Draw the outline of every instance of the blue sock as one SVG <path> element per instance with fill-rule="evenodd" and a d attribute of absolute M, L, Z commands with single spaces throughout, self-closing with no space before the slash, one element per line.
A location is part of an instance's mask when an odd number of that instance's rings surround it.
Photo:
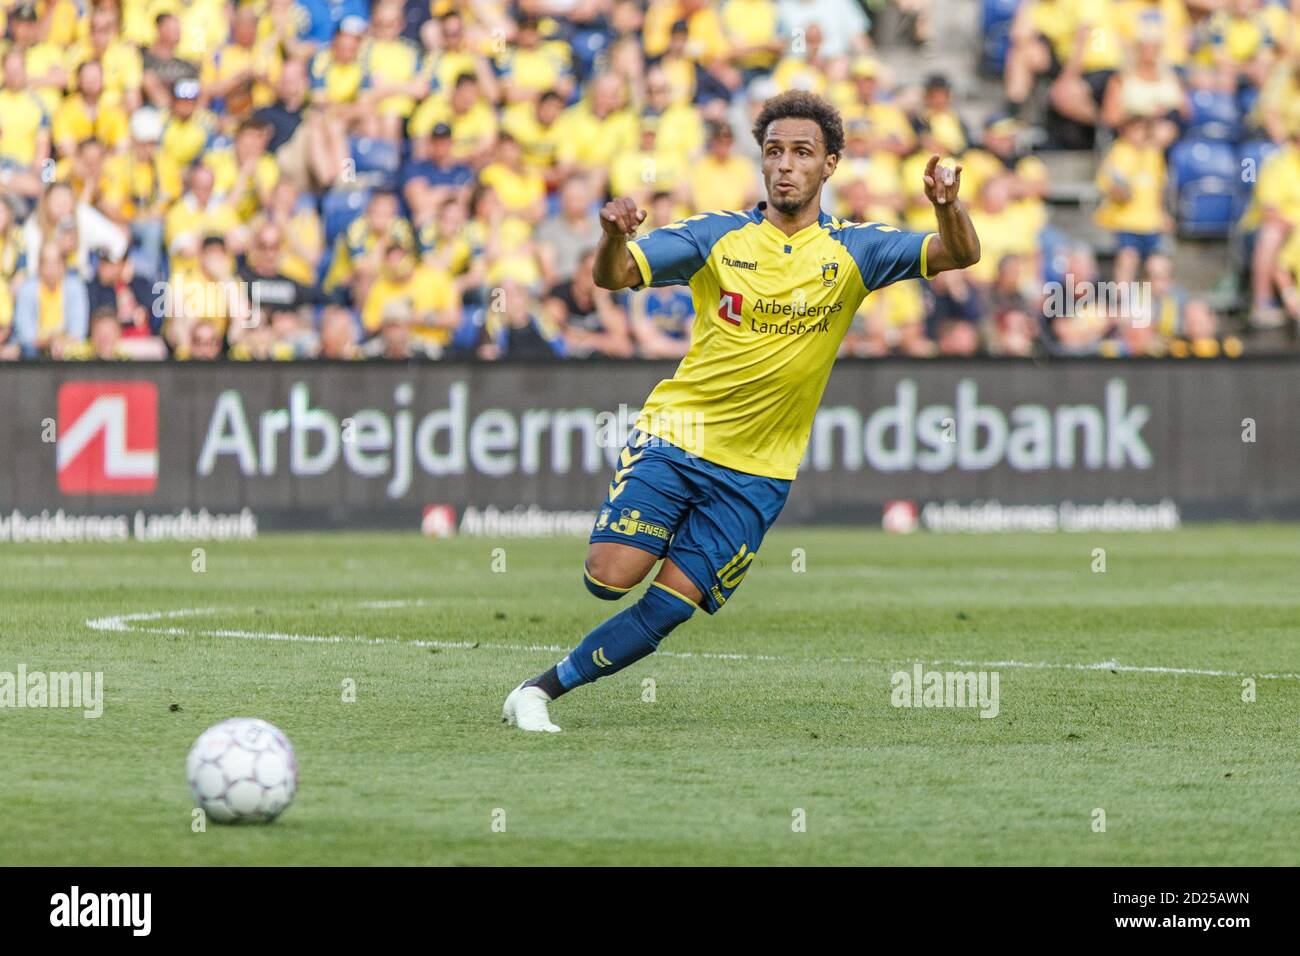
<path fill-rule="evenodd" d="M 656 582 L 634 604 L 608 619 L 590 632 L 576 648 L 556 666 L 559 682 L 565 691 L 615 673 L 653 652 L 663 638 L 677 626 L 690 618 L 696 608 L 695 604 L 680 594 Z"/>

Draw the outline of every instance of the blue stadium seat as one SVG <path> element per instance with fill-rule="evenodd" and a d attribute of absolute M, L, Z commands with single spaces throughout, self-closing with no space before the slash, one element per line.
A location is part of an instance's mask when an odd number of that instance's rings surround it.
<path fill-rule="evenodd" d="M 451 347 L 455 349 L 473 349 L 478 343 L 482 328 L 486 319 L 486 309 L 481 306 L 468 306 L 463 309 L 461 326 L 453 333 Z"/>
<path fill-rule="evenodd" d="M 604 31 L 586 29 L 575 32 L 570 42 L 574 55 L 574 72 L 580 81 L 585 81 L 594 70 L 595 61 L 608 47 L 611 38 Z"/>
<path fill-rule="evenodd" d="M 1241 123 L 1236 100 L 1232 95 L 1210 90 L 1196 90 L 1190 96 L 1192 112 L 1187 135 L 1203 139 L 1235 142 L 1241 135 Z"/>
<path fill-rule="evenodd" d="M 401 151 L 396 144 L 367 137 L 357 137 L 350 140 L 350 153 L 355 165 L 357 182 L 373 189 L 391 191 L 397 190 L 401 165 Z"/>
<path fill-rule="evenodd" d="M 1253 85 L 1245 85 L 1239 90 L 1237 96 L 1237 107 L 1239 115 L 1243 117 L 1248 117 L 1253 110 L 1258 100 L 1260 93 L 1260 88 Z"/>
<path fill-rule="evenodd" d="M 332 247 L 336 239 L 364 209 L 370 197 L 370 190 L 362 188 L 347 188 L 335 187 L 324 195 L 321 209 L 327 247 Z"/>
<path fill-rule="evenodd" d="M 1169 174 L 1172 185 L 1177 189 L 1192 181 L 1206 177 L 1215 177 L 1228 180 L 1239 179 L 1237 152 L 1233 145 L 1223 142 L 1193 138 L 1184 138 L 1173 146 L 1169 155 Z"/>
<path fill-rule="evenodd" d="M 400 150 L 396 144 L 383 140 L 366 137 L 359 137 L 352 140 L 351 147 L 352 157 L 356 163 L 357 173 L 372 172 L 395 175 L 400 168 L 401 160 Z"/>
<path fill-rule="evenodd" d="M 1237 180 L 1208 176 L 1188 182 L 1179 190 L 1178 207 L 1178 231 L 1180 236 L 1199 238 L 1223 238 L 1229 235 L 1237 210 Z"/>
<path fill-rule="evenodd" d="M 1014 17 L 1019 6 L 1020 0 L 982 0 L 981 9 L 981 29 L 986 33 L 993 27 L 999 25 L 1009 26 Z"/>
<path fill-rule="evenodd" d="M 1062 284 L 1065 280 L 1066 259 L 1071 242 L 1070 237 L 1059 229 L 1050 225 L 1043 228 L 1039 237 L 1044 282 Z"/>
<path fill-rule="evenodd" d="M 981 0 L 981 53 L 978 70 L 987 77 L 995 77 L 1003 73 L 1010 46 L 1010 28 L 1019 4 L 1019 0 Z"/>
<path fill-rule="evenodd" d="M 1239 224 L 1242 217 L 1249 205 L 1250 201 L 1250 194 L 1246 192 L 1242 189 L 1238 189 L 1234 195 L 1232 210 L 1232 220 L 1234 225 Z M 1231 232 L 1228 237 L 1231 239 Z"/>
<path fill-rule="evenodd" d="M 1011 44 L 1009 23 L 997 23 L 985 29 L 982 42 L 982 54 L 980 62 L 980 70 L 983 75 L 990 77 L 1000 76 L 1004 72 Z"/>

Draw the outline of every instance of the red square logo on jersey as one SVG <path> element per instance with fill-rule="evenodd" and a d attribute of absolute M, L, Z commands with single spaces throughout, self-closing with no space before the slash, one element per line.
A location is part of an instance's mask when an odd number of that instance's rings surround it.
<path fill-rule="evenodd" d="M 66 494 L 147 494 L 155 490 L 158 474 L 158 387 L 152 382 L 69 382 L 59 388 L 57 399 L 57 429 L 56 458 L 59 490 Z"/>
<path fill-rule="evenodd" d="M 743 301 L 742 293 L 721 290 L 721 295 L 719 309 L 719 318 L 740 327 Z"/>

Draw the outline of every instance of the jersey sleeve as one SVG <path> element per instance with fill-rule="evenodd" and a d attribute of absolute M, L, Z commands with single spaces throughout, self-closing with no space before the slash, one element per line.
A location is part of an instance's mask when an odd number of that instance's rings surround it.
<path fill-rule="evenodd" d="M 859 269 L 865 288 L 875 290 L 903 280 L 915 278 L 933 279 L 934 272 L 930 272 L 927 259 L 930 243 L 936 233 L 902 232 L 892 227 L 876 223 L 863 223 L 847 230 L 848 244 Z"/>
<path fill-rule="evenodd" d="M 629 242 L 628 247 L 641 272 L 641 281 L 634 289 L 651 286 L 688 285 L 691 279 L 706 263 L 711 242 L 706 245 L 707 237 L 699 224 L 703 217 L 692 217 L 654 230 L 645 236 Z"/>

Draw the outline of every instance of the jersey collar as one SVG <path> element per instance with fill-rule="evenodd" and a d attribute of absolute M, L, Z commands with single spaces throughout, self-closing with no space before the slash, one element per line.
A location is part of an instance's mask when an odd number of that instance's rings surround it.
<path fill-rule="evenodd" d="M 811 223 L 791 236 L 787 236 L 766 218 L 765 213 L 767 201 L 760 201 L 750 212 L 751 217 L 761 225 L 765 225 L 771 229 L 787 243 L 791 243 L 810 232 L 824 227 L 829 228 L 832 223 L 832 217 L 823 210 L 819 210 L 819 216 L 816 223 Z"/>

